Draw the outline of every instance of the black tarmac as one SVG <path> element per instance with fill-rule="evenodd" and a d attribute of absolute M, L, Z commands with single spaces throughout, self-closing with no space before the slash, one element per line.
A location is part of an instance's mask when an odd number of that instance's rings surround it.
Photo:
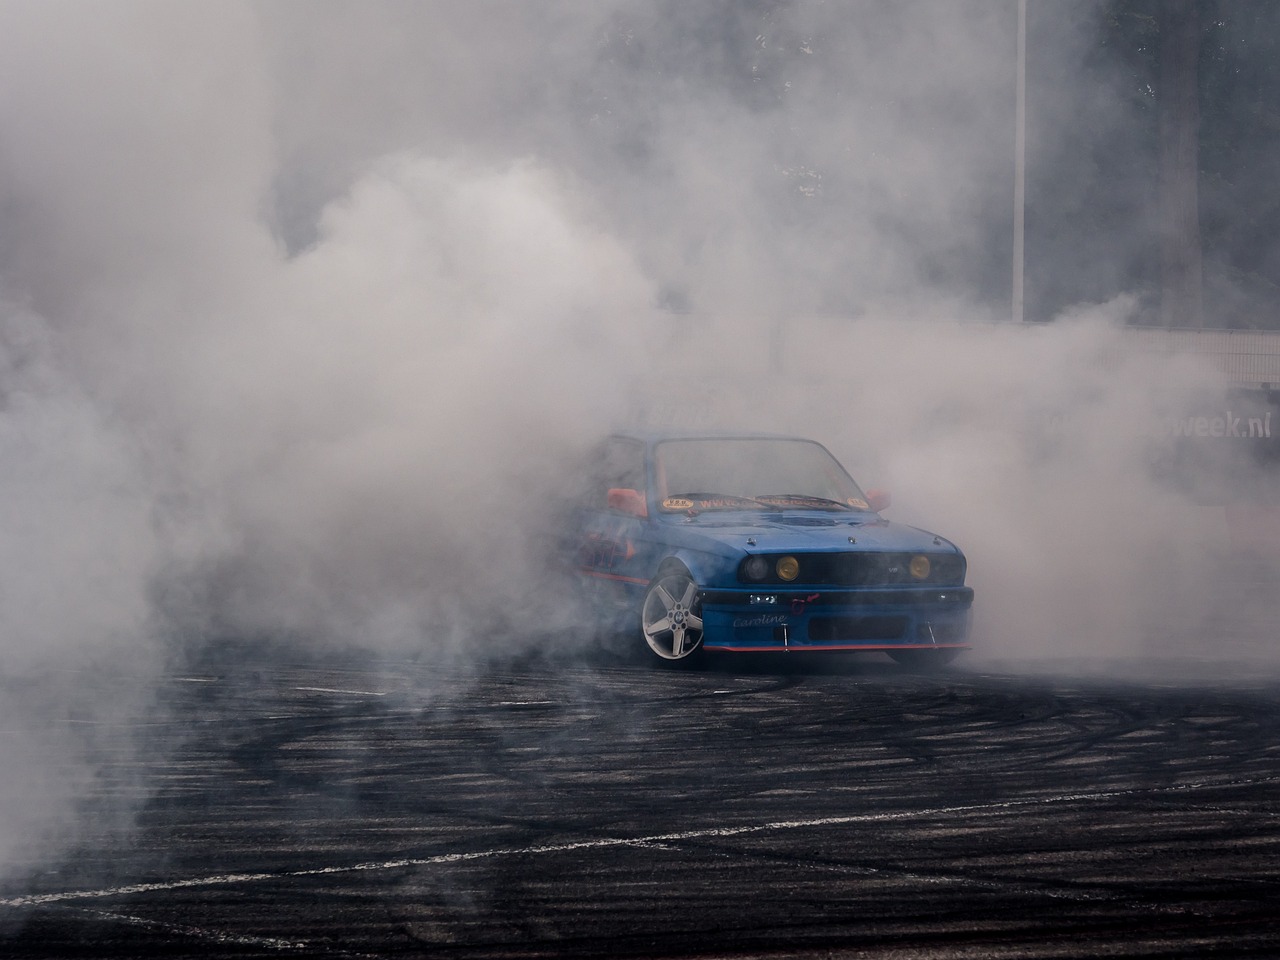
<path fill-rule="evenodd" d="M 0 889 L 0 956 L 11 958 L 122 957 L 1080 957 L 1280 956 L 1280 682 L 1264 678 L 1227 683 L 1087 678 L 958 664 L 937 675 L 915 675 L 877 658 L 812 662 L 716 660 L 707 670 L 676 671 L 609 662 L 527 662 L 454 672 L 424 660 L 376 660 L 234 645 L 188 663 L 165 680 L 160 704 L 136 720 L 146 747 L 102 766 L 95 787 L 104 797 L 135 791 L 145 798 L 131 827 L 94 830 L 65 861 L 31 870 Z"/>

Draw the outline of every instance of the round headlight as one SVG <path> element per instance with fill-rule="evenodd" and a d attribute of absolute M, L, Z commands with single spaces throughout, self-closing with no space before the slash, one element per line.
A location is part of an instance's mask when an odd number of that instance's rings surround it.
<path fill-rule="evenodd" d="M 776 564 L 776 571 L 779 578 L 785 581 L 790 581 L 795 580 L 799 572 L 799 564 L 795 557 L 789 556 L 784 556 L 779 558 Z"/>
<path fill-rule="evenodd" d="M 930 573 L 931 565 L 928 557 L 923 555 L 917 555 L 912 557 L 909 563 L 909 571 L 912 577 L 918 580 L 926 579 Z"/>
<path fill-rule="evenodd" d="M 764 580 L 768 576 L 769 568 L 768 560 L 761 556 L 751 556 L 744 563 L 742 568 L 744 577 L 749 580 L 756 581 Z"/>

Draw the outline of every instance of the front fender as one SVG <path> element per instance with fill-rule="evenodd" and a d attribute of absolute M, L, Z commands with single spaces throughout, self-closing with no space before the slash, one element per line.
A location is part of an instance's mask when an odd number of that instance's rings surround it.
<path fill-rule="evenodd" d="M 665 558 L 660 566 L 676 561 L 685 567 L 694 581 L 701 587 L 732 585 L 737 582 L 737 568 L 745 552 L 737 556 L 733 556 L 683 547 L 673 551 Z"/>

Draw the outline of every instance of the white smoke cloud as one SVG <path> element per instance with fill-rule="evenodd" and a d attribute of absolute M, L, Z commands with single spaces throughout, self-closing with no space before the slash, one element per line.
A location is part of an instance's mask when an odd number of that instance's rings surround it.
<path fill-rule="evenodd" d="M 92 776 L 91 756 L 99 723 L 145 694 L 145 686 L 126 685 L 122 696 L 102 702 L 93 678 L 104 668 L 139 670 L 143 680 L 152 675 L 157 651 L 148 632 L 148 584 L 157 571 L 161 549 L 151 525 L 152 494 L 132 437 L 68 381 L 60 363 L 55 339 L 41 317 L 7 303 L 0 307 L 0 491 L 5 505 L 0 514 L 0 718 L 0 762 L 8 772 L 0 781 L 0 870 L 40 850 L 64 829 Z"/>
<path fill-rule="evenodd" d="M 234 549 L 214 558 L 236 583 L 237 604 L 217 611 L 234 627 L 348 636 L 381 619 L 386 608 L 416 609 L 411 642 L 431 646 L 428 626 L 447 635 L 451 620 L 516 598 L 529 554 L 530 513 L 550 492 L 558 461 L 622 413 L 650 290 L 624 250 L 609 236 L 574 218 L 561 189 L 547 171 L 525 160 L 491 171 L 402 154 L 381 163 L 324 213 L 318 241 L 275 275 L 270 310 L 246 303 L 246 324 L 220 327 L 185 380 L 198 383 L 202 371 L 233 371 L 233 387 L 216 377 L 197 386 L 193 453 L 202 465 L 190 482 L 217 495 L 223 527 L 238 532 Z M 465 601 L 483 583 L 485 598 Z"/>

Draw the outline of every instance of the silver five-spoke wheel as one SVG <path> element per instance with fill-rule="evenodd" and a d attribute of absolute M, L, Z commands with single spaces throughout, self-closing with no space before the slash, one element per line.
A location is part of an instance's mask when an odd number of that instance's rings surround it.
<path fill-rule="evenodd" d="M 649 587 L 642 606 L 642 626 L 647 644 L 656 655 L 666 660 L 680 660 L 688 657 L 700 648 L 703 637 L 703 626 L 697 584 L 684 572 L 672 572 L 658 577 Z"/>

